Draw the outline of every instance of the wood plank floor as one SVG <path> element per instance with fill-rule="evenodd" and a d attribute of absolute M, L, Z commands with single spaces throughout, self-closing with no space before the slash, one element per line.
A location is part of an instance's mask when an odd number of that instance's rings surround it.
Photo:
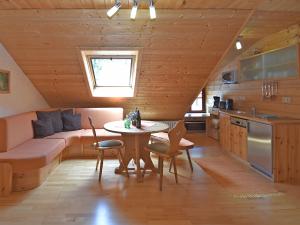
<path fill-rule="evenodd" d="M 97 225 L 144 225 L 201 225 L 250 225 L 254 224 L 295 225 L 300 223 L 300 193 L 299 186 L 277 185 L 285 194 L 281 196 L 270 197 L 258 199 L 240 199 L 234 198 L 211 177 L 204 172 L 201 168 L 194 163 L 195 172 L 191 174 L 185 155 L 181 155 L 179 162 L 179 184 L 175 184 L 174 175 L 167 172 L 167 162 L 165 166 L 165 172 L 163 192 L 158 190 L 158 176 L 146 174 L 144 183 L 137 183 L 133 173 L 129 179 L 121 175 L 115 175 L 113 171 L 117 164 L 117 160 L 105 160 L 104 165 L 104 171 L 101 185 L 97 180 L 98 175 L 95 171 L 95 160 L 66 160 L 52 173 L 44 184 L 37 189 L 27 192 L 13 193 L 10 197 L 0 198 L 0 225 Z M 202 147 L 192 151 L 192 157 L 216 156 L 222 154 L 217 143 L 201 135 L 191 133 L 189 137 Z"/>

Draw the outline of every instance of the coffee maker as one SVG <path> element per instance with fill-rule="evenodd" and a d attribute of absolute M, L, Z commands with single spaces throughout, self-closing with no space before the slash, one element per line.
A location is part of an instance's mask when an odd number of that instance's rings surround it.
<path fill-rule="evenodd" d="M 218 96 L 213 96 L 214 100 L 213 108 L 219 108 L 220 101 L 220 97 Z"/>

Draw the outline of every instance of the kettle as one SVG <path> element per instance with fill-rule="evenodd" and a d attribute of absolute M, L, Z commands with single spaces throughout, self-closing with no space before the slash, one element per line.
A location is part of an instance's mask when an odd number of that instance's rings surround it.
<path fill-rule="evenodd" d="M 233 110 L 233 99 L 227 99 L 226 102 L 226 110 Z"/>

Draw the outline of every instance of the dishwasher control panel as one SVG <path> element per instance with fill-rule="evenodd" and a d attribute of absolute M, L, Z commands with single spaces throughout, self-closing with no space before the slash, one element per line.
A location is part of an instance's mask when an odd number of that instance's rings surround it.
<path fill-rule="evenodd" d="M 236 117 L 231 117 L 231 124 L 232 124 L 246 128 L 247 128 L 247 120 L 245 119 L 240 118 Z"/>

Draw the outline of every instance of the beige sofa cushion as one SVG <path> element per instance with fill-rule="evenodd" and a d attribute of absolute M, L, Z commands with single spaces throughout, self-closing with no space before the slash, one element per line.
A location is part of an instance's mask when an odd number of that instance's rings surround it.
<path fill-rule="evenodd" d="M 50 136 L 45 137 L 44 139 L 63 139 L 65 142 L 66 147 L 67 147 L 74 144 L 79 144 L 80 142 L 81 130 L 78 130 L 74 131 L 68 131 L 56 133 Z"/>
<path fill-rule="evenodd" d="M 122 120 L 123 118 L 123 108 L 76 108 L 74 113 L 80 113 L 81 115 L 81 123 L 82 129 L 90 129 L 91 127 L 88 119 L 89 115 L 92 118 L 95 128 L 103 128 L 105 123 L 118 120 Z"/>
<path fill-rule="evenodd" d="M 2 137 L 0 140 L 0 152 L 7 151 L 8 151 L 21 144 L 28 140 L 33 138 L 34 134 L 33 135 L 32 120 L 37 120 L 36 113 L 34 112 L 27 112 L 29 113 L 25 113 L 8 117 L 7 117 L 0 119 L 0 134 Z"/>
<path fill-rule="evenodd" d="M 0 162 L 7 162 L 11 164 L 14 172 L 20 171 L 27 170 L 35 169 L 43 167 L 50 163 L 53 159 L 61 153 L 65 147 L 65 141 L 62 139 L 32 139 L 27 141 L 22 144 L 17 146 L 9 151 L 0 154 Z"/>

